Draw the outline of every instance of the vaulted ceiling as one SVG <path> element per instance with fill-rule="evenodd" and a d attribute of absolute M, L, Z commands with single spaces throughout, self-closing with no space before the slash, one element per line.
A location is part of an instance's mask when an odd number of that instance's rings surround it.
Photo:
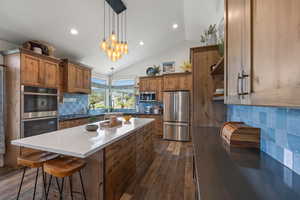
<path fill-rule="evenodd" d="M 18 44 L 22 44 L 24 41 L 33 39 L 46 41 L 54 45 L 57 48 L 56 55 L 60 57 L 67 57 L 84 63 L 93 67 L 96 72 L 104 74 L 110 72 L 110 68 L 114 67 L 119 70 L 135 63 L 152 55 L 165 50 L 184 40 L 199 40 L 201 32 L 211 23 L 216 23 L 223 13 L 223 0 L 128 0 L 124 1 L 128 8 L 128 28 L 129 54 L 119 61 L 115 63 L 108 60 L 104 54 L 99 48 L 99 44 L 103 37 L 103 0 L 53 0 L 49 1 L 33 0 L 19 1 L 21 0 L 1 0 L 0 11 L 0 39 Z M 76 28 L 80 33 L 76 36 L 70 35 L 70 28 Z M 179 28 L 175 30 L 172 29 L 172 23 L 177 23 Z M 139 43 L 142 39 L 146 45 L 140 47 Z"/>

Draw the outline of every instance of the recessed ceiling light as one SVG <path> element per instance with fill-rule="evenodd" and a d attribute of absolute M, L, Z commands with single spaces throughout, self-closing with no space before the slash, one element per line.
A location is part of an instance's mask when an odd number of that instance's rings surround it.
<path fill-rule="evenodd" d="M 141 41 L 138 43 L 142 46 L 145 44 L 143 43 L 145 42 Z"/>
<path fill-rule="evenodd" d="M 73 27 L 70 31 L 70 34 L 74 35 L 78 35 L 78 30 L 74 28 Z"/>
<path fill-rule="evenodd" d="M 177 29 L 178 27 L 178 23 L 177 25 L 176 23 L 172 25 L 172 27 L 173 29 Z"/>

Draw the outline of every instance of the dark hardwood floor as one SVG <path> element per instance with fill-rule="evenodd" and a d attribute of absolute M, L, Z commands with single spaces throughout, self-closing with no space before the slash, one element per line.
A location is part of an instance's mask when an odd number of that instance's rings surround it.
<path fill-rule="evenodd" d="M 157 139 L 154 144 L 155 144 L 156 157 L 144 177 L 140 180 L 135 180 L 128 188 L 126 192 L 122 197 L 121 200 L 166 200 L 170 199 L 175 200 L 194 200 L 195 189 L 194 187 L 192 173 L 192 143 L 187 143 L 173 142 Z M 17 189 L 21 178 L 21 170 L 8 170 L 3 174 L 0 169 L 0 200 L 16 200 Z M 20 200 L 31 200 L 34 184 L 35 174 L 36 170 L 29 170 L 25 177 Z M 43 195 L 41 184 L 42 184 L 41 176 L 40 176 L 36 199 L 42 199 Z M 49 192 L 53 195 L 48 196 L 50 200 L 58 199 L 57 193 Z M 75 195 L 75 199 L 81 199 L 80 195 Z M 55 189 L 55 186 L 50 187 Z M 69 195 L 68 197 L 64 199 L 69 199 Z"/>
<path fill-rule="evenodd" d="M 194 198 L 195 190 L 193 182 L 192 163 L 192 143 L 171 142 L 162 140 L 155 141 L 156 156 L 152 164 L 145 175 L 142 180 L 138 180 L 131 185 L 129 187 L 127 191 L 123 196 L 121 200 L 166 200 L 170 199 L 175 200 L 193 200 Z"/>

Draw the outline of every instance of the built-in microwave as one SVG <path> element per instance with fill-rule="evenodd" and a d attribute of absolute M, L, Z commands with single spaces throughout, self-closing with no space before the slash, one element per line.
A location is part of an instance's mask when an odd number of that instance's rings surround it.
<path fill-rule="evenodd" d="M 22 119 L 31 119 L 35 118 L 52 117 L 57 117 L 58 111 L 58 93 L 57 89 L 45 88 L 26 86 L 22 86 L 21 90 L 22 92 Z"/>
<path fill-rule="evenodd" d="M 156 101 L 156 93 L 154 92 L 141 92 L 139 96 L 139 101 L 142 102 L 147 102 Z"/>

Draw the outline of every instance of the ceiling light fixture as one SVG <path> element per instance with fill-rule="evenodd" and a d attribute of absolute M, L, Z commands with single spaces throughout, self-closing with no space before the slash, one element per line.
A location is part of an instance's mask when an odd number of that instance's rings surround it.
<path fill-rule="evenodd" d="M 104 36 L 102 41 L 100 45 L 101 48 L 106 54 L 109 59 L 114 62 L 122 58 L 123 55 L 128 54 L 127 31 L 127 8 L 125 7 L 121 10 L 117 10 L 111 6 L 115 4 L 112 4 L 112 0 L 103 0 L 104 2 Z M 108 10 L 108 13 L 105 12 Z M 108 26 L 108 31 L 107 29 Z"/>
<path fill-rule="evenodd" d="M 144 44 L 143 40 L 142 42 L 141 40 L 139 43 L 140 46 L 143 46 Z"/>
<path fill-rule="evenodd" d="M 78 35 L 78 30 L 74 28 L 73 28 L 71 29 L 70 30 L 70 34 L 74 35 Z"/>
<path fill-rule="evenodd" d="M 177 25 L 176 23 L 172 25 L 172 27 L 173 29 L 177 29 L 178 27 L 178 23 Z"/>

